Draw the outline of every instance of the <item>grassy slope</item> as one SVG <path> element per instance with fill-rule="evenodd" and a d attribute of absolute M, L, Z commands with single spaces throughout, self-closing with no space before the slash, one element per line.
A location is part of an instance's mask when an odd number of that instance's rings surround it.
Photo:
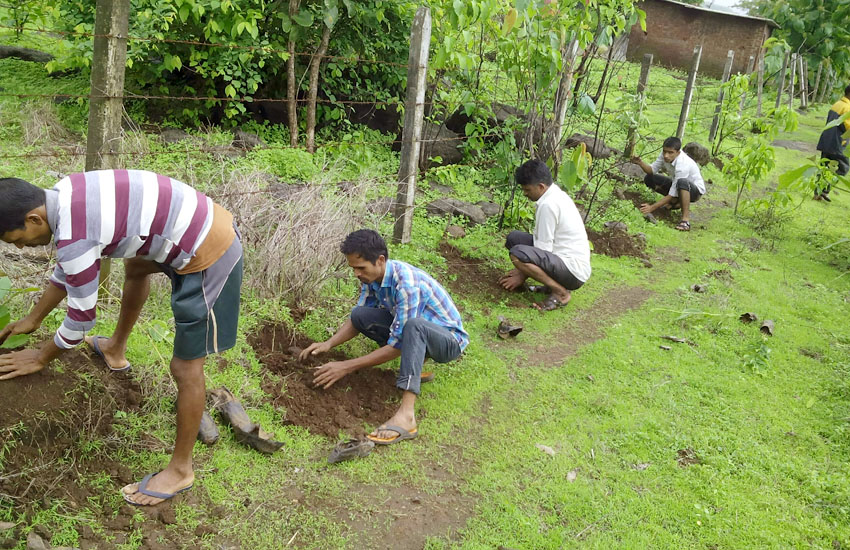
<path fill-rule="evenodd" d="M 847 361 L 850 332 L 844 318 L 848 288 L 846 248 L 818 249 L 843 237 L 848 197 L 842 194 L 830 205 L 805 201 L 776 240 L 755 235 L 726 208 L 717 208 L 708 216 L 709 201 L 696 206 L 696 231 L 683 235 L 666 226 L 633 227 L 647 233 L 655 267 L 646 270 L 637 261 L 594 256 L 594 276 L 567 309 L 546 315 L 459 295 L 474 342 L 462 362 L 441 368 L 437 380 L 425 390 L 419 405 L 427 411 L 419 441 L 386 449 L 367 460 L 327 470 L 320 460 L 329 444 L 297 428 L 281 426 L 282 414 L 264 403 L 259 384 L 260 367 L 245 340 L 227 355 L 226 368 L 211 360 L 208 370 L 209 384 L 235 387 L 255 417 L 287 444 L 272 458 L 245 451 L 227 436 L 215 449 L 197 448 L 199 505 L 177 504 L 176 532 L 190 534 L 198 523 L 208 523 L 245 548 L 279 548 L 297 532 L 297 546 L 305 548 L 361 547 L 369 543 L 358 534 L 384 530 L 387 519 L 376 512 L 397 487 L 412 487 L 438 499 L 456 486 L 472 510 L 467 527 L 454 540 L 432 537 L 427 548 L 672 547 L 830 547 L 835 540 L 850 545 L 847 475 Z M 129 442 L 146 432 L 166 440 L 172 437 L 171 388 L 163 365 L 170 345 L 156 337 L 156 318 L 169 318 L 166 288 L 159 286 L 132 342 L 132 357 L 146 390 L 145 414 L 119 421 L 121 435 Z M 592 311 L 596 300 L 617 289 L 639 286 L 651 289 L 655 295 L 638 309 L 604 321 L 605 336 L 553 369 L 528 363 L 529 352 L 538 341 L 555 341 L 574 317 Z M 393 255 L 442 270 L 445 264 L 435 251 L 443 226 L 418 216 L 414 230 L 415 245 L 393 249 Z M 98 504 L 70 515 L 60 502 L 28 521 L 50 524 L 56 543 L 75 543 L 75 517 L 103 518 Z M 319 338 L 344 307 L 355 286 L 348 282 L 326 291 L 336 313 L 313 311 L 299 328 Z M 494 265 L 507 266 L 497 234 L 487 227 L 475 230 L 457 245 L 473 256 L 492 258 Z M 523 322 L 527 329 L 513 345 L 496 345 L 493 330 L 499 313 Z M 248 333 L 261 317 L 286 318 L 279 306 L 247 298 L 242 325 Z M 141 474 L 164 462 L 165 453 L 109 451 Z M 660 137 L 674 129 L 678 107 L 658 104 L 648 114 Z M 776 321 L 776 335 L 768 339 L 736 319 L 745 310 Z M 46 163 L 3 164 L 2 168 L 48 185 L 44 170 L 53 166 Z M 660 103 L 683 84 L 660 70 L 650 77 Z M 823 113 L 815 112 L 791 139 L 812 142 Z M 685 468 L 676 465 L 677 451 L 690 447 L 703 463 Z M 81 481 L 102 487 L 105 502 L 116 504 L 115 487 L 107 478 Z M 664 334 L 686 337 L 697 346 L 673 344 L 671 352 L 659 349 Z M 792 166 L 802 153 L 779 149 L 778 169 Z M 12 124 L 3 124 L 4 143 L 20 143 L 22 133 Z M 5 68 L 30 72 L 23 64 L 5 61 L 2 87 L 14 90 Z M 117 312 L 112 306 L 101 317 L 98 332 L 108 332 Z M 3 100 L 4 123 L 16 118 L 20 104 Z M 715 207 L 732 196 L 716 184 L 709 193 Z M 731 282 L 709 277 L 710 271 L 730 269 Z M 708 292 L 696 295 L 688 287 L 697 282 L 709 284 Z M 0 520 L 16 517 L 16 510 L 0 508 Z M 32 79 L 48 89 L 57 86 L 34 73 Z M 541 452 L 534 444 L 555 448 L 554 457 Z M 692 136 L 703 137 L 706 129 L 695 124 Z M 216 536 L 208 536 L 204 546 L 216 548 Z M 210 515 L 215 507 L 226 512 L 219 520 Z M 765 246 L 752 249 L 754 236 Z M 133 538 L 122 547 L 138 548 Z"/>

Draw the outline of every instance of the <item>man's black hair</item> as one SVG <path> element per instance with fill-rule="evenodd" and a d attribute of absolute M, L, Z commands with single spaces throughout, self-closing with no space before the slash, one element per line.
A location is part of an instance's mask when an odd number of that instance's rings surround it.
<path fill-rule="evenodd" d="M 45 194 L 44 190 L 33 185 L 26 181 L 16 178 L 0 178 L 0 235 L 10 231 L 24 228 L 26 216 L 29 212 L 45 204 Z"/>
<path fill-rule="evenodd" d="M 370 263 L 375 264 L 378 258 L 383 255 L 385 258 L 389 258 L 387 247 L 384 239 L 375 231 L 367 229 L 362 229 L 353 232 L 348 235 L 340 246 L 340 250 L 344 255 L 354 254 L 358 255 Z"/>
<path fill-rule="evenodd" d="M 681 150 L 682 145 L 681 141 L 678 137 L 672 136 L 665 139 L 663 143 L 663 148 L 669 148 L 673 149 L 677 151 Z"/>
<path fill-rule="evenodd" d="M 850 85 L 849 85 L 845 88 L 844 92 L 845 96 L 849 98 L 850 98 Z"/>
<path fill-rule="evenodd" d="M 551 173 L 547 165 L 540 160 L 534 159 L 526 162 L 516 169 L 515 174 L 516 183 L 522 186 L 541 183 L 548 187 L 552 184 L 553 180 Z"/>

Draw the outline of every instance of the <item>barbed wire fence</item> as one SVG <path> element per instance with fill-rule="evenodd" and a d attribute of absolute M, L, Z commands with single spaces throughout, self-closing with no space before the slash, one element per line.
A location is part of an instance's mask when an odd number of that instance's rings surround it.
<path fill-rule="evenodd" d="M 376 64 L 408 69 L 409 74 L 427 67 L 427 49 L 416 68 L 409 63 L 364 58 L 290 51 L 271 47 L 230 44 L 195 40 L 180 40 L 155 37 L 135 36 L 111 28 L 101 29 L 96 22 L 94 32 L 64 31 L 27 26 L 23 31 L 51 37 L 63 38 L 69 36 L 92 39 L 97 47 L 96 40 L 125 43 L 132 41 L 187 45 L 201 47 L 234 49 L 266 55 L 290 55 L 356 64 Z M 0 92 L 0 96 L 17 99 L 86 100 L 90 102 L 119 103 L 138 101 L 201 102 L 208 104 L 237 103 L 289 104 L 304 105 L 311 100 L 305 97 L 283 98 L 235 97 L 214 95 L 174 96 L 133 91 L 123 87 L 119 92 L 106 93 L 97 89 L 93 79 L 92 92 L 88 94 L 74 93 L 18 93 Z M 448 102 L 425 99 L 424 93 L 418 99 L 370 100 L 315 98 L 315 103 L 332 105 L 344 108 L 361 105 L 389 108 L 403 107 L 405 113 L 438 108 L 449 110 L 452 106 Z M 124 164 L 124 160 L 161 155 L 173 155 L 175 151 L 130 151 L 114 145 L 121 140 L 104 136 L 96 153 L 97 164 L 104 165 Z M 92 156 L 91 142 L 85 151 L 78 145 L 57 146 L 51 151 L 0 153 L 0 159 L 75 158 Z M 416 145 L 417 150 L 443 143 L 461 143 L 468 138 L 464 135 L 423 137 L 421 121 L 418 135 L 408 136 L 407 143 Z M 360 141 L 326 141 L 321 146 L 360 145 L 403 147 L 407 139 L 403 135 L 382 140 Z M 717 89 L 717 83 L 695 85 L 696 105 L 690 124 L 711 120 L 714 116 L 699 113 L 705 105 L 703 91 L 710 88 Z M 205 146 L 186 149 L 185 155 L 226 155 L 233 152 L 233 146 Z M 255 145 L 251 151 L 305 149 L 302 145 L 276 145 Z M 683 103 L 675 100 L 644 101 L 645 108 L 669 108 Z M 473 137 L 480 139 L 501 139 L 504 135 L 504 131 L 490 131 Z M 416 186 L 410 179 L 416 175 L 400 173 L 398 177 L 399 182 L 405 181 L 410 191 Z M 411 43 L 411 51 L 415 48 L 414 33 L 423 29 L 423 21 L 414 21 Z M 751 100 L 740 111 L 749 113 L 758 107 Z M 498 67 L 479 67 L 479 70 L 495 72 L 497 82 L 500 74 Z M 461 166 L 479 167 L 486 163 L 469 163 Z M 514 102 L 516 107 L 521 107 L 522 98 L 517 97 Z M 412 165 L 418 168 L 421 155 L 416 155 L 416 162 Z M 404 206 L 408 212 L 413 208 L 412 201 Z M 409 158 L 402 158 L 402 165 L 411 163 Z M 408 78 L 408 97 L 411 90 L 411 78 Z M 112 133 L 120 135 L 120 120 L 116 131 Z M 526 100 L 530 105 L 539 99 Z M 13 29 L 7 25 L 0 25 L 4 29 Z M 412 197 L 405 196 L 405 204 Z M 420 86 L 424 89 L 424 78 Z"/>

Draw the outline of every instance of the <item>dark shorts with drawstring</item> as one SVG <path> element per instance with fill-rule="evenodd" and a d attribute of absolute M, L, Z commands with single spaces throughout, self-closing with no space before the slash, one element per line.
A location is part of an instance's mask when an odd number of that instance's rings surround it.
<path fill-rule="evenodd" d="M 170 278 L 172 285 L 171 305 L 175 321 L 174 357 L 184 360 L 193 360 L 230 349 L 236 344 L 243 268 L 241 241 L 238 235 L 222 257 L 204 271 L 188 274 L 179 274 L 170 266 L 160 265 L 161 270 Z"/>

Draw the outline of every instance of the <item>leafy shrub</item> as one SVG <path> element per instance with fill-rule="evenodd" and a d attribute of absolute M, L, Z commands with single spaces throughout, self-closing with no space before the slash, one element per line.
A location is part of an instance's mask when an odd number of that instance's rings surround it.
<path fill-rule="evenodd" d="M 275 149 L 260 149 L 252 151 L 248 154 L 248 159 L 260 170 L 272 173 L 285 180 L 301 180 L 308 181 L 320 171 L 314 163 L 312 155 L 303 149 L 291 149 L 287 148 Z"/>

